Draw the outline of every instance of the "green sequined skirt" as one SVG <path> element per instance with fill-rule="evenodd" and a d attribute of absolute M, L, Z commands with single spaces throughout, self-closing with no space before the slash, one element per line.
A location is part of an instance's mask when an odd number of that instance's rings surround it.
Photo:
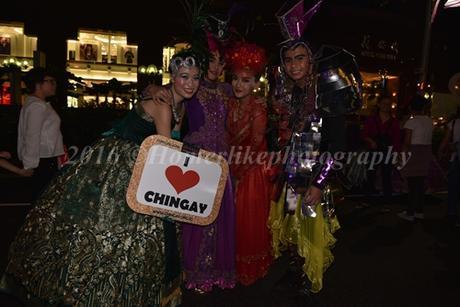
<path fill-rule="evenodd" d="M 156 306 L 160 304 L 162 287 L 165 277 L 165 244 L 163 221 L 157 218 L 136 213 L 129 208 L 125 199 L 126 192 L 139 146 L 132 142 L 113 137 L 109 137 L 99 141 L 83 156 L 53 181 L 28 215 L 25 222 L 11 246 L 7 268 L 2 280 L 2 288 L 22 297 L 28 305 L 39 301 L 47 305 L 100 306 Z"/>

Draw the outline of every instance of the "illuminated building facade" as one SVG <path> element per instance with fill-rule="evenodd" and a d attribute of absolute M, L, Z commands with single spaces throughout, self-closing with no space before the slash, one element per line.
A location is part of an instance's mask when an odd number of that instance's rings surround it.
<path fill-rule="evenodd" d="M 75 78 L 71 78 L 69 82 L 73 85 L 73 90 L 68 98 L 68 106 L 72 107 L 109 105 L 121 108 L 129 108 L 134 102 L 134 96 L 133 92 L 137 81 L 138 46 L 134 44 L 128 44 L 127 35 L 123 32 L 113 32 L 98 30 L 92 30 L 80 29 L 77 40 L 67 40 L 67 71 L 75 76 Z"/>
<path fill-rule="evenodd" d="M 24 35 L 24 24 L 15 22 L 10 23 L 0 23 L 0 64 L 1 68 L 0 73 L 0 105 L 10 105 L 16 103 L 20 103 L 21 96 L 20 81 L 21 73 L 28 71 L 33 67 L 34 58 L 34 54 L 37 50 L 37 38 L 32 36 Z"/>

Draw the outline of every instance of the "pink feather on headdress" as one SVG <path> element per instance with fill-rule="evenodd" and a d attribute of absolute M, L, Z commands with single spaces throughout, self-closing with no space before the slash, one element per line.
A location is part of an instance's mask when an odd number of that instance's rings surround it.
<path fill-rule="evenodd" d="M 217 40 L 210 32 L 206 31 L 207 40 L 208 44 L 208 47 L 210 52 L 214 52 L 219 50 L 219 44 Z"/>

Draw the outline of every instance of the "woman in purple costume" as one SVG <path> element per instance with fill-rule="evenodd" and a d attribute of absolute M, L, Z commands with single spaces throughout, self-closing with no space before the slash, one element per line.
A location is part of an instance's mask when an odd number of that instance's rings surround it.
<path fill-rule="evenodd" d="M 235 213 L 232 187 L 230 178 L 228 178 L 219 213 L 216 219 L 212 224 L 205 226 L 183 224 L 182 229 L 183 255 L 186 287 L 201 292 L 211 291 L 214 285 L 224 288 L 232 288 L 235 284 Z M 217 81 L 223 70 L 225 63 L 222 59 L 216 44 L 210 44 L 211 57 L 209 61 L 209 67 L 196 95 L 186 103 L 186 109 L 188 120 L 188 132 L 184 139 L 184 142 L 195 145 L 200 148 L 226 156 L 228 149 L 225 139 L 226 106 L 228 98 L 231 94 L 231 88 L 229 84 L 221 83 Z"/>

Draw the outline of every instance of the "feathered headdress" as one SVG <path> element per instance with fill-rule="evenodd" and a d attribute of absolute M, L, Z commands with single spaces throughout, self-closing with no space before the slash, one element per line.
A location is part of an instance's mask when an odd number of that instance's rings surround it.
<path fill-rule="evenodd" d="M 187 40 L 190 44 L 195 53 L 202 55 L 204 59 L 208 60 L 211 52 L 218 51 L 223 54 L 225 49 L 231 45 L 235 38 L 241 36 L 230 25 L 232 21 L 236 16 L 247 13 L 248 10 L 245 5 L 234 3 L 226 14 L 209 14 L 206 10 L 212 0 L 181 0 L 185 10 L 187 21 L 187 26 L 190 30 Z"/>
<path fill-rule="evenodd" d="M 226 61 L 232 71 L 245 70 L 250 70 L 256 74 L 260 74 L 262 73 L 267 62 L 265 51 L 262 47 L 257 46 L 256 44 L 245 42 L 240 42 L 235 44 L 232 48 L 227 51 L 226 56 Z"/>
<path fill-rule="evenodd" d="M 181 2 L 184 8 L 185 12 L 187 26 L 190 30 L 187 40 L 190 46 L 189 50 L 191 51 L 200 59 L 202 71 L 206 71 L 209 63 L 210 52 L 217 46 L 217 42 L 209 34 L 207 30 L 209 26 L 208 19 L 209 17 L 205 10 L 210 1 L 208 0 L 193 0 L 193 2 L 186 0 L 182 0 Z"/>

